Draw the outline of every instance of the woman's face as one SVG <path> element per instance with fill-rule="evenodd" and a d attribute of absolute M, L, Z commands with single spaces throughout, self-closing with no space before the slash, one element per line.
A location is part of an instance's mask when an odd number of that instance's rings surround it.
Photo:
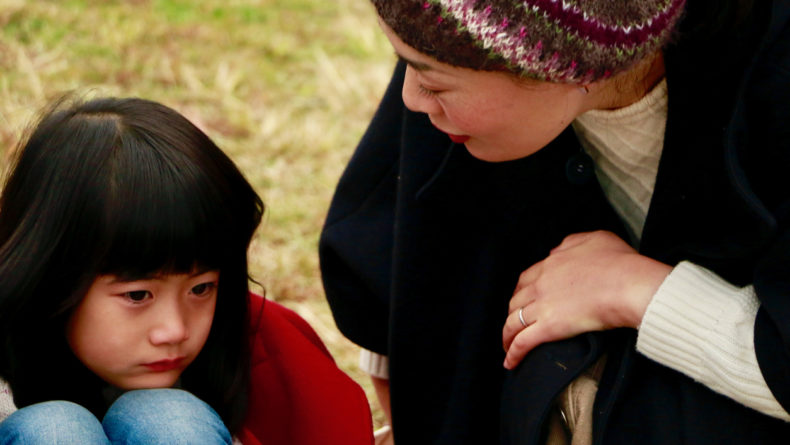
<path fill-rule="evenodd" d="M 412 111 L 426 113 L 435 127 L 449 135 L 455 142 L 464 143 L 470 153 L 481 160 L 496 162 L 517 159 L 530 155 L 545 146 L 562 132 L 584 109 L 585 91 L 574 85 L 522 80 L 517 80 L 511 75 L 499 72 L 479 71 L 451 66 L 419 52 L 402 41 L 383 21 L 381 27 L 398 55 L 408 63 L 402 94 L 405 105 Z"/>
<path fill-rule="evenodd" d="M 207 340 L 214 316 L 219 276 L 218 271 L 202 271 L 193 274 L 157 275 L 134 281 L 124 281 L 115 276 L 105 275 L 97 277 L 67 324 L 67 338 L 72 351 L 83 364 L 109 384 L 125 390 L 170 387 L 174 385 L 186 367 L 195 359 Z"/>

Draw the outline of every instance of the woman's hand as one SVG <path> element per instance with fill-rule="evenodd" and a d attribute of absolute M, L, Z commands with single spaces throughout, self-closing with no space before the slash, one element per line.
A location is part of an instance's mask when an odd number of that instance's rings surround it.
<path fill-rule="evenodd" d="M 512 370 L 527 353 L 539 344 L 569 338 L 581 333 L 623 327 L 638 327 L 649 303 L 660 285 L 673 268 L 641 255 L 612 232 L 598 231 L 570 235 L 542 261 L 535 264 L 522 273 L 510 302 L 509 315 L 503 329 L 503 346 L 507 353 L 504 366 Z"/>

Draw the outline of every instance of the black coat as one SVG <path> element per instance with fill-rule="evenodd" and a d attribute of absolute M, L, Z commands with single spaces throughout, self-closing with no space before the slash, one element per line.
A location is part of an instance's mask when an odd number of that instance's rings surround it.
<path fill-rule="evenodd" d="M 339 183 L 321 239 L 320 252 L 325 288 L 339 329 L 353 341 L 366 348 L 389 356 L 395 440 L 401 444 L 537 444 L 551 403 L 566 384 L 604 352 L 609 356 L 595 404 L 594 437 L 597 443 L 640 444 L 787 443 L 790 425 L 753 411 L 635 352 L 635 330 L 625 329 L 589 334 L 535 348 L 513 373 L 504 371 L 501 330 L 519 273 L 541 259 L 569 233 L 603 228 L 622 234 L 623 229 L 587 168 L 568 168 L 568 160 L 576 161 L 581 149 L 571 129 L 531 157 L 503 163 L 488 163 L 472 158 L 462 146 L 452 144 L 422 115 L 405 110 L 400 95 L 404 66 L 399 66 L 376 114 Z M 644 228 L 640 252 L 670 265 L 685 259 L 711 269 L 735 285 L 754 283 L 761 305 L 754 333 L 758 360 L 766 380 L 779 402 L 790 410 L 790 177 L 784 170 L 790 163 L 790 7 L 784 2 L 761 2 L 737 32 L 717 35 L 696 32 L 691 1 L 681 40 L 665 52 L 669 98 L 668 122 L 655 190 Z"/>

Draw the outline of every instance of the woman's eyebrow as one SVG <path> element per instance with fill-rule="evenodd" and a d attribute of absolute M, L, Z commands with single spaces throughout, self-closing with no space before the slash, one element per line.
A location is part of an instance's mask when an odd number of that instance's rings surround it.
<path fill-rule="evenodd" d="M 418 71 L 430 71 L 434 69 L 431 65 L 424 63 L 416 61 L 411 60 L 401 55 L 396 52 L 396 56 L 398 57 L 398 60 L 405 63 L 414 69 Z"/>

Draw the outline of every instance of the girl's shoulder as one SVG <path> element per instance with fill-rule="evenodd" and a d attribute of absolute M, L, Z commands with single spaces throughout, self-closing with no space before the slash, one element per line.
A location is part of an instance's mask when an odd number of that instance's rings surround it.
<path fill-rule="evenodd" d="M 286 343 L 299 339 L 308 341 L 326 356 L 331 358 L 331 354 L 310 324 L 294 311 L 276 302 L 264 298 L 251 292 L 249 298 L 249 310 L 253 335 L 258 338 L 262 332 L 276 327 L 283 332 L 278 332 L 278 337 L 284 335 L 284 338 L 272 339 L 264 339 L 272 346 L 276 346 L 270 343 L 275 340 Z"/>
<path fill-rule="evenodd" d="M 251 377 L 247 420 L 239 436 L 244 444 L 248 434 L 265 444 L 294 444 L 323 443 L 328 445 L 353 443 L 358 444 L 372 444 L 372 422 L 368 403 L 362 388 L 340 369 L 312 327 L 294 311 L 270 300 L 250 293 L 250 311 L 252 323 Z"/>

